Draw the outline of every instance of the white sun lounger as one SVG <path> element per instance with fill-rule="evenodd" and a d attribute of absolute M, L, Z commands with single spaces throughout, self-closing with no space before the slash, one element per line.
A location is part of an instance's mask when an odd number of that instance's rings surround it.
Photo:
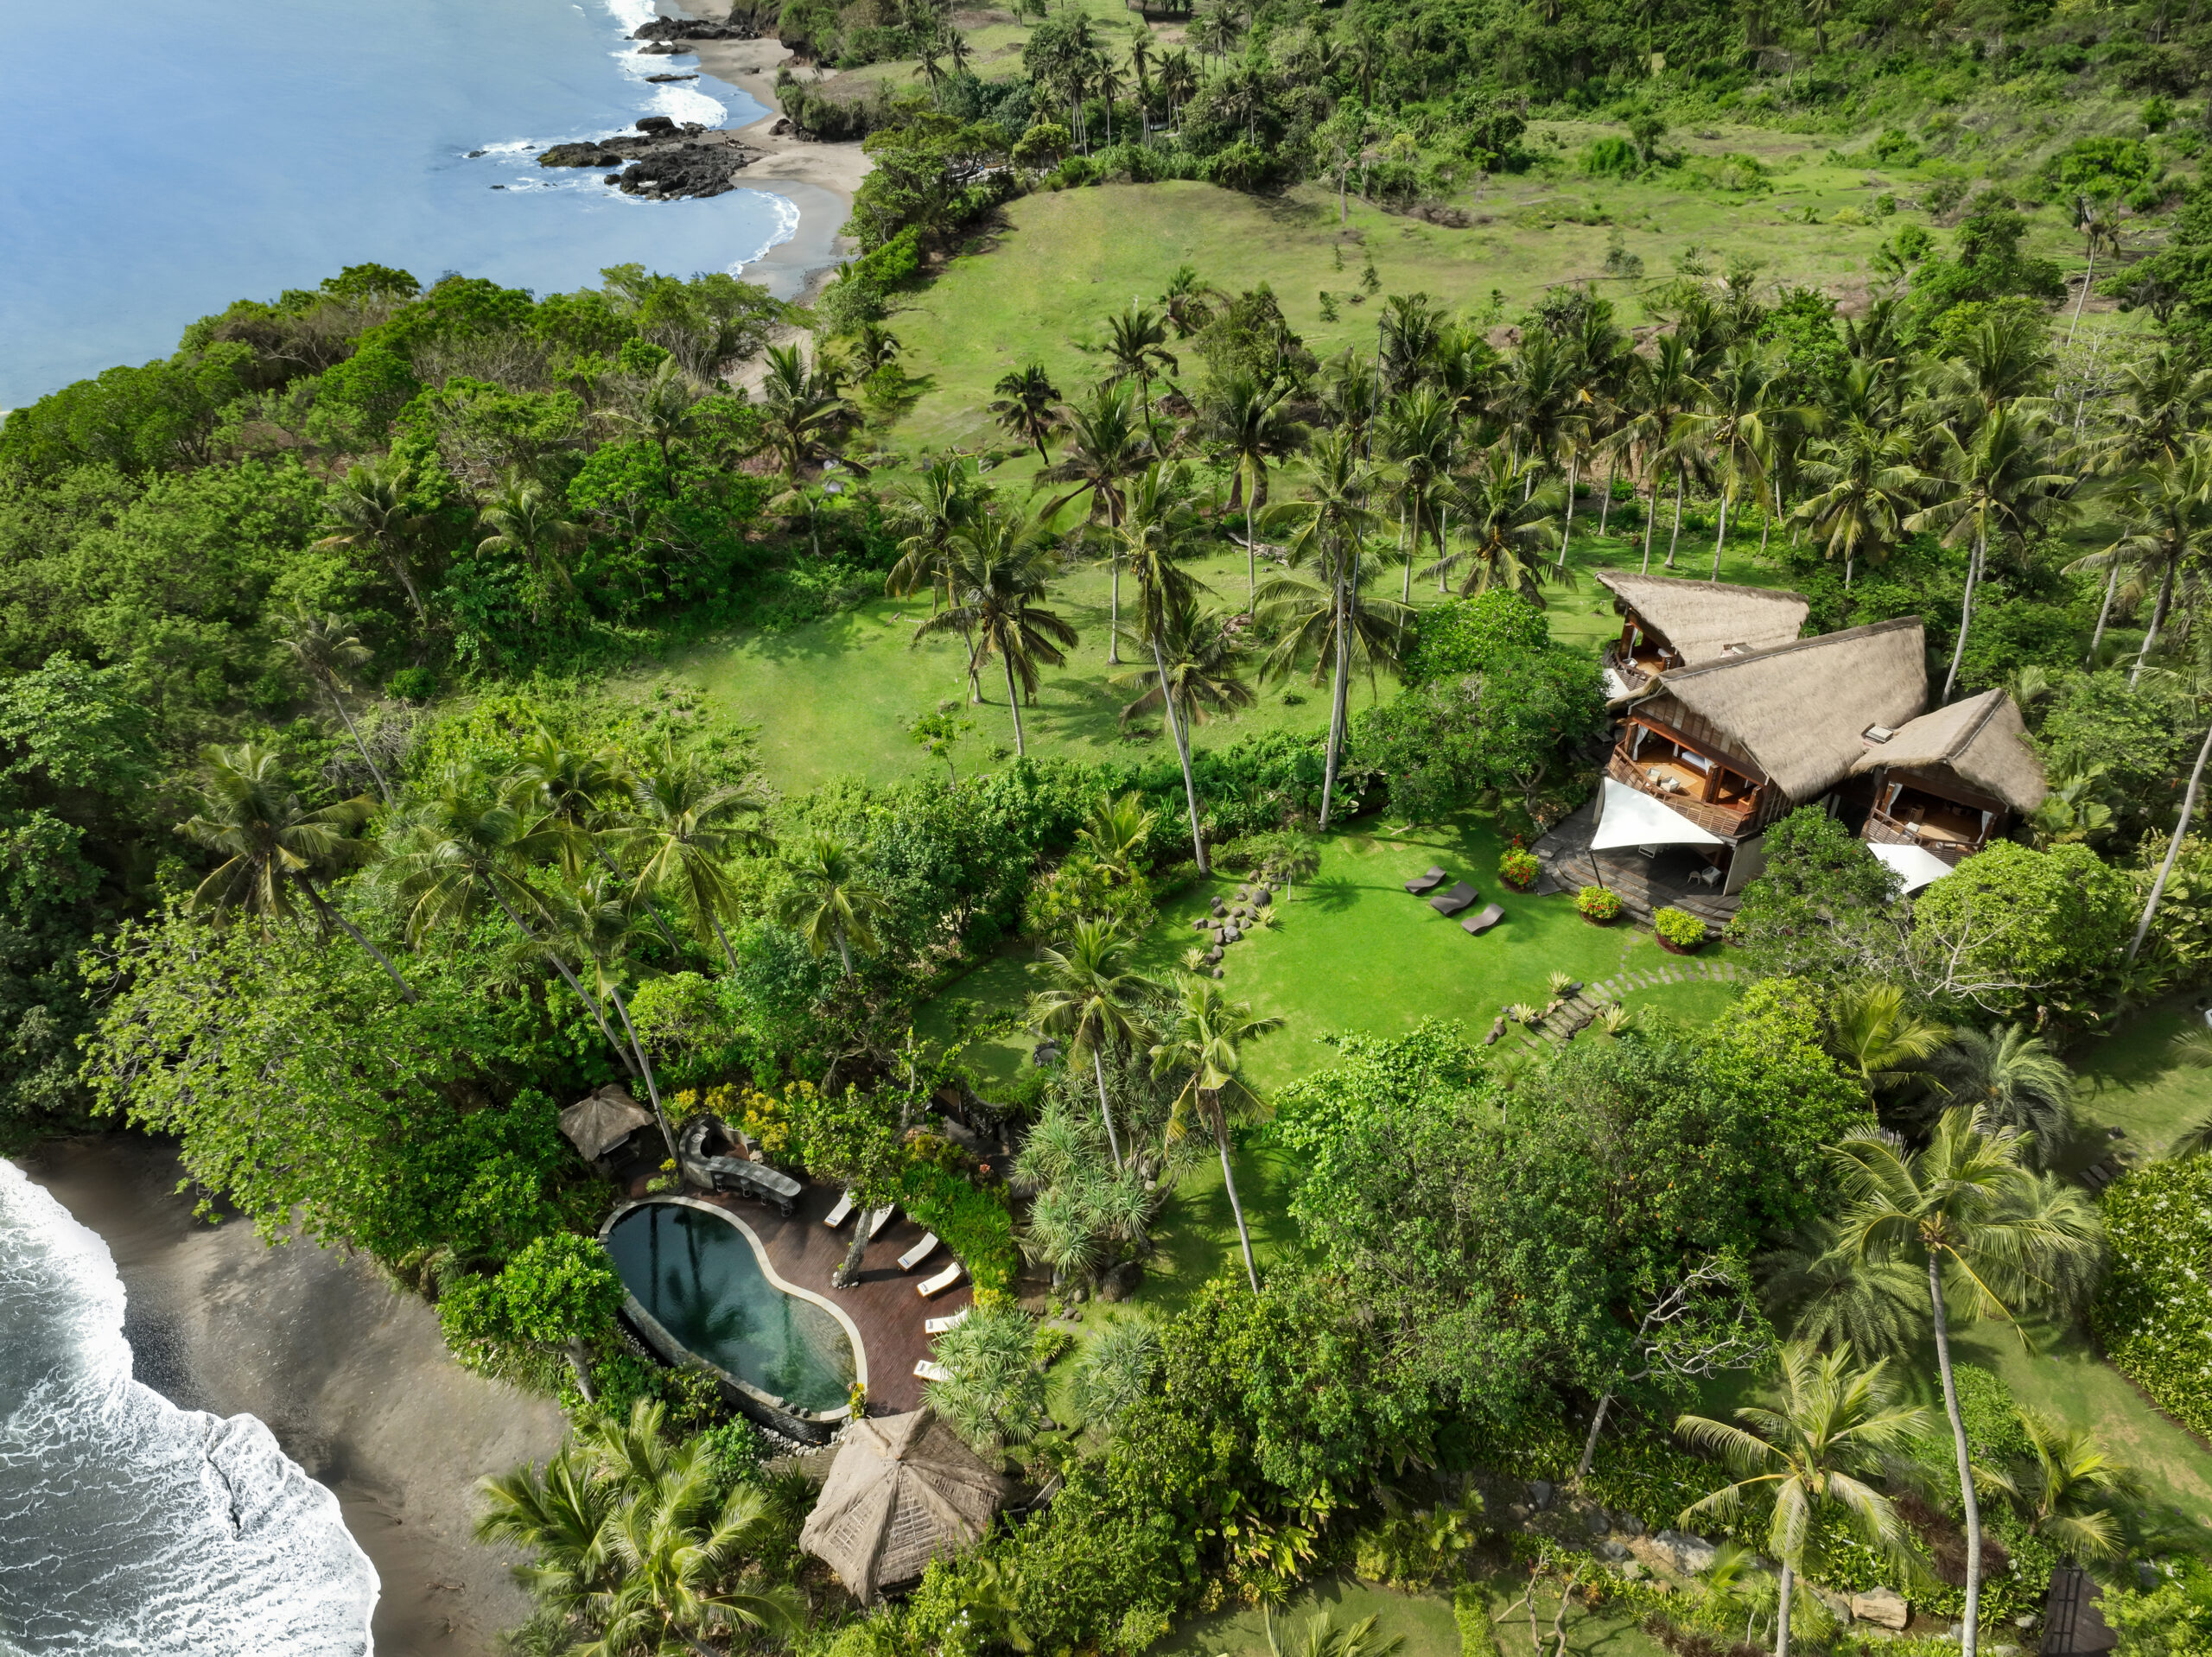
<path fill-rule="evenodd" d="M 939 1240 L 935 1233 L 931 1232 L 925 1235 L 899 1259 L 898 1263 L 902 1273 L 912 1271 L 939 1247 Z"/>
<path fill-rule="evenodd" d="M 956 1260 L 936 1275 L 922 1281 L 918 1286 L 918 1293 L 925 1298 L 931 1298 L 953 1286 L 960 1278 L 962 1272 L 960 1263 Z"/>
<path fill-rule="evenodd" d="M 950 1374 L 944 1366 L 929 1360 L 920 1360 L 914 1365 L 913 1374 L 925 1381 L 942 1382 L 950 1380 Z"/>
<path fill-rule="evenodd" d="M 973 1307 L 969 1307 L 950 1315 L 926 1319 L 925 1324 L 925 1333 L 932 1336 L 944 1334 L 958 1325 L 968 1317 Z"/>
<path fill-rule="evenodd" d="M 836 1204 L 823 1217 L 823 1223 L 830 1228 L 838 1228 L 851 1215 L 855 1206 L 852 1194 L 849 1189 L 842 1193 Z"/>
<path fill-rule="evenodd" d="M 872 1241 L 889 1222 L 896 1211 L 895 1205 L 888 1205 L 875 1210 L 865 1217 L 863 1223 L 867 1237 Z"/>

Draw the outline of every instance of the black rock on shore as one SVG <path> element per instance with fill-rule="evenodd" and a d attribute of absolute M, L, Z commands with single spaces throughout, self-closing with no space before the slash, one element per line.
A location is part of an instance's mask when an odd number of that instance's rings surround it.
<path fill-rule="evenodd" d="M 640 119 L 637 135 L 620 135 L 606 140 L 552 145 L 537 157 L 542 167 L 616 168 L 607 178 L 625 193 L 663 200 L 718 195 L 735 187 L 734 175 L 759 156 L 726 133 L 710 130 L 695 123 L 678 125 L 669 117 L 655 116 Z"/>
<path fill-rule="evenodd" d="M 640 26 L 630 38 L 645 41 L 746 40 L 755 38 L 755 30 L 738 24 L 688 19 L 657 18 Z"/>

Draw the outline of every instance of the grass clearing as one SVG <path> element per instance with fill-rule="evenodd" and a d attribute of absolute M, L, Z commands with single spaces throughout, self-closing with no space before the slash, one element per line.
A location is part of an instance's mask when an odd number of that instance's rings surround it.
<path fill-rule="evenodd" d="M 1393 1651 L 1393 1657 L 1458 1657 L 1461 1647 L 1449 1592 L 1402 1593 L 1367 1584 L 1348 1577 L 1332 1577 L 1305 1584 L 1273 1613 L 1272 1641 L 1267 1612 L 1242 1606 L 1185 1620 L 1153 1649 L 1155 1657 L 1222 1657 L 1223 1654 L 1271 1654 L 1277 1641 L 1294 1647 L 1313 1617 L 1327 1615 L 1340 1631 L 1370 1616 L 1376 1619 L 1375 1640 L 1366 1648 Z"/>

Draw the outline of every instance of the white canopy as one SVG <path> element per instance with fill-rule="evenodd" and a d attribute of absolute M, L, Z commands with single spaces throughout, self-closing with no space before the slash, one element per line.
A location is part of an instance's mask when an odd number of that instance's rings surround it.
<path fill-rule="evenodd" d="M 1954 873 L 1952 866 L 1921 847 L 1904 844 L 1870 843 L 1869 850 L 1903 878 L 1902 891 L 1907 894 Z"/>
<path fill-rule="evenodd" d="M 1588 849 L 1594 852 L 1626 847 L 1675 844 L 1715 845 L 1723 843 L 1720 837 L 1700 828 L 1658 801 L 1626 784 L 1610 778 L 1604 779 L 1599 823 Z"/>

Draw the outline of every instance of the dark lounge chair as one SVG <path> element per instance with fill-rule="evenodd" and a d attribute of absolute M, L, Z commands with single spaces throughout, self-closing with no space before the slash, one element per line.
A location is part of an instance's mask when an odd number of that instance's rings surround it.
<path fill-rule="evenodd" d="M 1433 890 L 1448 878 L 1445 870 L 1433 866 L 1424 874 L 1405 883 L 1405 889 L 1409 894 L 1422 895 Z"/>
<path fill-rule="evenodd" d="M 1430 898 L 1430 906 L 1446 917 L 1458 914 L 1473 904 L 1479 896 L 1477 889 L 1463 880 L 1457 884 L 1449 891 Z"/>
<path fill-rule="evenodd" d="M 1462 928 L 1471 935 L 1478 936 L 1491 929 L 1504 917 L 1501 905 L 1492 903 L 1478 913 L 1462 921 Z"/>

